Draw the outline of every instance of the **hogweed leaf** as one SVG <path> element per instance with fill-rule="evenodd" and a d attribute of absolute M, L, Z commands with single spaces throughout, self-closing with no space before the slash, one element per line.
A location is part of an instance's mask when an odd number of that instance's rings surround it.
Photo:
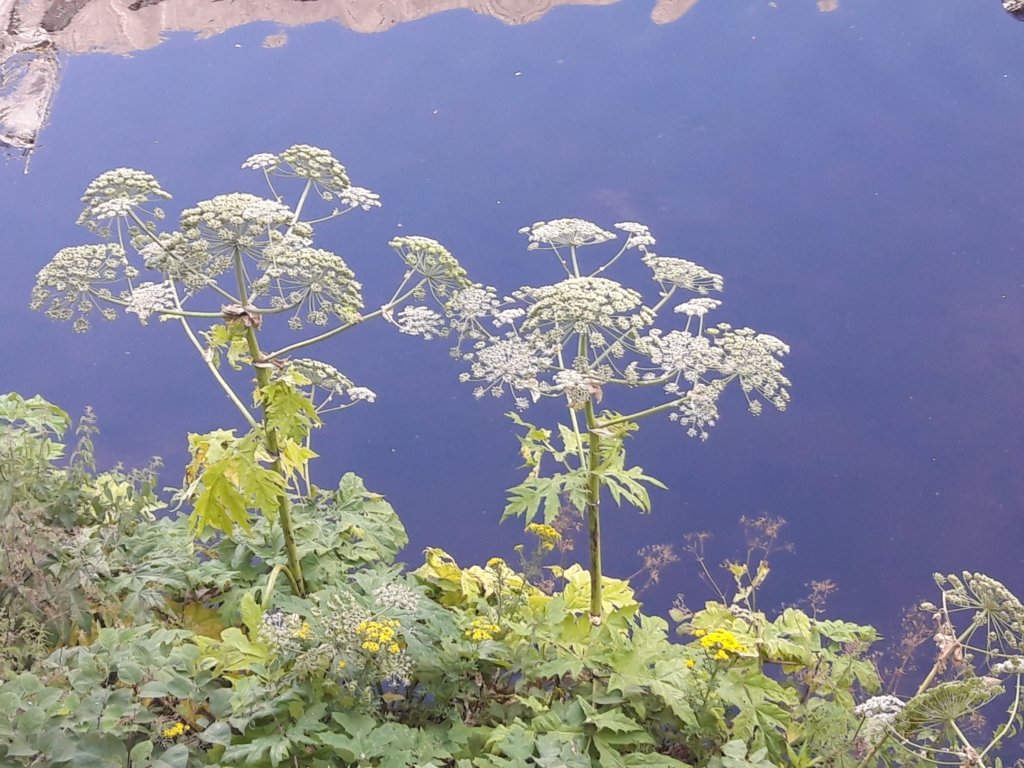
<path fill-rule="evenodd" d="M 258 636 L 263 616 L 263 612 L 259 605 L 256 601 L 251 592 L 247 591 L 243 597 L 240 604 L 240 613 L 244 624 L 249 631 L 249 638 L 255 638 Z"/>

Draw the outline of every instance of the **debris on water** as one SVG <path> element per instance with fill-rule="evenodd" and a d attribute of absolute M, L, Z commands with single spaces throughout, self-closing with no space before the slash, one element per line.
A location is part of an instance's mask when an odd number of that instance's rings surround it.
<path fill-rule="evenodd" d="M 269 35 L 265 38 L 262 44 L 264 48 L 279 48 L 285 45 L 288 41 L 288 37 L 286 31 L 281 31 L 277 33 Z"/>

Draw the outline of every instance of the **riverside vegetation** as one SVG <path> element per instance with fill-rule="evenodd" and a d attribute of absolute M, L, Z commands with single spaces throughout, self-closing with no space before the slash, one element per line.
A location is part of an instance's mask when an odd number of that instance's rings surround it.
<path fill-rule="evenodd" d="M 777 524 L 765 520 L 745 563 L 726 563 L 734 583 L 694 613 L 679 602 L 667 619 L 644 614 L 630 583 L 601 573 L 601 496 L 650 511 L 649 476 L 626 463 L 624 441 L 642 417 L 668 411 L 693 436 L 707 438 L 722 390 L 735 379 L 756 416 L 765 400 L 781 409 L 788 403 L 780 340 L 746 329 L 704 325 L 723 280 L 692 262 L 656 255 L 648 228 L 624 222 L 624 245 L 587 269 L 584 249 L 611 241 L 615 234 L 578 219 L 541 222 L 525 229 L 531 250 L 548 249 L 567 274 L 561 282 L 503 296 L 475 283 L 442 244 L 424 237 L 401 237 L 390 242 L 406 269 L 390 301 L 365 313 L 360 284 L 340 256 L 313 246 L 313 226 L 380 201 L 371 191 L 352 186 L 344 167 L 325 150 L 300 145 L 244 163 L 264 175 L 272 195 L 224 194 L 182 212 L 178 231 L 161 231 L 159 201 L 169 197 L 152 176 L 127 168 L 104 173 L 86 191 L 81 222 L 106 242 L 63 249 L 39 274 L 31 303 L 84 332 L 95 312 L 110 320 L 123 311 L 178 324 L 248 428 L 188 435 L 192 458 L 172 499 L 157 495 L 157 462 L 142 470 L 97 472 L 93 459 L 94 416 L 82 416 L 70 455 L 65 457 L 69 415 L 39 396 L 0 395 L 0 764 L 16 766 L 511 766 L 693 766 L 697 768 L 766 768 L 770 766 L 999 765 L 998 749 L 1017 733 L 1024 658 L 1024 607 L 1004 586 L 984 575 L 936 576 L 941 600 L 922 604 L 900 666 L 906 671 L 915 652 L 932 656 L 912 696 L 885 691 L 871 653 L 875 630 L 791 607 L 770 616 L 755 605 Z M 414 336 L 452 336 L 478 396 L 510 391 L 518 411 L 545 396 L 564 400 L 569 423 L 547 431 L 514 414 L 529 474 L 511 493 L 505 516 L 524 515 L 532 543 L 513 566 L 496 557 L 465 568 L 437 548 L 413 571 L 396 562 L 406 534 L 391 505 L 349 473 L 331 490 L 310 482 L 311 434 L 325 414 L 376 398 L 328 363 L 293 354 L 378 318 Z M 631 250 L 639 254 L 661 288 L 656 302 L 602 275 Z M 543 567 L 550 554 L 565 549 L 575 516 L 585 518 L 590 566 Z M 611 384 L 657 394 L 657 401 L 629 414 L 597 410 Z M 273 351 L 260 346 L 262 323 L 280 317 L 298 334 L 312 325 L 313 334 Z M 699 295 L 674 307 L 683 327 L 665 332 L 653 324 L 679 288 Z M 302 216 L 317 199 L 332 210 L 310 221 Z M 296 182 L 294 206 L 278 192 Z M 139 281 L 144 267 L 160 280 Z"/>

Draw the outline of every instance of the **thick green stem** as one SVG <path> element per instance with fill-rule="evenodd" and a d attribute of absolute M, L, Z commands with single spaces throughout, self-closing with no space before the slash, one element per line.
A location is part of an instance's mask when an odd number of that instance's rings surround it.
<path fill-rule="evenodd" d="M 600 625 L 603 619 L 603 609 L 600 516 L 600 478 L 598 472 L 600 464 L 600 438 L 593 430 L 596 424 L 592 402 L 588 399 L 585 408 L 587 419 L 589 444 L 587 521 L 589 542 L 591 599 L 590 600 L 590 622 L 594 625 Z"/>
<path fill-rule="evenodd" d="M 285 544 L 289 572 L 294 579 L 294 587 L 300 597 L 305 595 L 305 590 L 290 510 L 290 503 L 286 492 L 282 492 L 278 498 L 278 512 Z M 287 477 L 280 459 L 280 449 L 277 432 L 267 426 L 268 418 L 265 405 L 262 409 L 266 448 L 274 458 L 271 465 L 272 469 L 283 477 Z M 252 358 L 256 360 L 260 359 L 260 351 L 254 329 L 250 326 L 245 333 Z M 255 368 L 258 387 L 261 390 L 270 384 L 270 371 L 265 368 Z"/>
<path fill-rule="evenodd" d="M 294 590 L 299 597 L 305 597 L 305 589 L 290 511 L 290 503 L 286 490 L 278 496 L 278 513 L 284 539 L 289 572 Z M 264 436 L 267 450 L 274 457 L 271 465 L 272 469 L 287 480 L 287 475 L 280 459 L 280 447 L 276 430 L 269 428 L 266 406 L 260 397 Z M 263 359 L 256 335 L 255 328 L 250 325 L 246 327 L 245 335 L 251 358 L 255 362 Z M 244 275 L 240 253 L 236 249 L 235 256 L 235 269 L 243 306 L 249 305 L 244 280 Z M 258 390 L 260 392 L 270 384 L 270 372 L 267 368 L 254 366 Z"/>
<path fill-rule="evenodd" d="M 261 603 L 261 609 L 265 612 L 270 608 L 275 585 L 278 575 L 283 572 L 288 580 L 293 593 L 298 596 L 300 594 L 298 585 L 288 568 L 282 564 L 277 564 L 272 570 L 267 583 L 264 589 L 264 594 Z"/>

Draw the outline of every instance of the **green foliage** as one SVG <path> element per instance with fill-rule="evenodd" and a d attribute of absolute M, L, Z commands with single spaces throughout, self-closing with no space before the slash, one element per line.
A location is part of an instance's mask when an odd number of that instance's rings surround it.
<path fill-rule="evenodd" d="M 59 441 L 71 422 L 67 414 L 38 397 L 26 400 L 13 393 L 0 397 L 3 415 L 0 419 L 0 496 L 4 501 L 0 519 L 0 674 L 26 668 L 56 642 L 71 642 L 93 630 L 94 621 L 146 620 L 153 609 L 163 603 L 165 589 L 180 579 L 169 567 L 180 553 L 181 539 L 163 535 L 164 522 L 156 523 L 153 513 L 164 506 L 155 496 L 157 460 L 148 469 L 126 473 L 117 468 L 97 475 L 92 473 L 92 437 L 96 430 L 91 412 L 86 413 L 78 428 L 78 442 L 66 466 L 60 468 L 55 462 L 65 455 L 65 445 Z"/>
<path fill-rule="evenodd" d="M 301 597 L 275 583 L 286 562 L 282 529 L 266 514 L 252 516 L 249 524 L 196 530 L 188 514 L 155 519 L 152 473 L 94 473 L 84 445 L 70 467 L 58 467 L 67 417 L 46 404 L 9 398 L 4 443 L 21 451 L 10 510 L 40 509 L 39 516 L 18 518 L 32 535 L 54 535 L 44 566 L 50 592 L 33 592 L 38 618 L 7 625 L 9 647 L 0 674 L 0 764 L 16 766 L 150 766 L 157 768 L 212 766 L 430 766 L 522 768 L 691 765 L 695 768 L 841 767 L 920 762 L 921 746 L 936 756 L 965 750 L 962 724 L 1024 674 L 1011 652 L 983 677 L 954 669 L 952 651 L 937 663 L 943 669 L 880 730 L 858 700 L 880 687 L 869 646 L 878 638 L 872 628 L 819 617 L 791 607 L 772 617 L 754 607 L 754 596 L 770 570 L 765 561 L 727 564 L 736 584 L 731 598 L 708 602 L 698 613 L 674 609 L 675 639 L 666 620 L 643 613 L 629 582 L 603 577 L 600 625 L 590 621 L 591 575 L 578 565 L 548 568 L 555 582 L 543 585 L 499 559 L 464 568 L 440 549 L 427 550 L 424 564 L 409 574 L 394 559 L 408 539 L 392 507 L 350 473 L 332 490 L 274 487 L 289 495 L 296 543 L 308 591 Z M 243 473 L 267 462 L 229 431 L 194 437 L 194 474 L 210 477 L 211 466 L 232 457 L 221 476 L 240 494 L 248 486 Z M 997 583 L 974 574 L 946 582 L 947 599 L 982 606 L 975 628 L 989 621 L 1008 637 L 1016 605 Z M 31 581 L 7 583 L 4 605 L 27 610 Z M 540 528 L 541 555 L 552 552 L 558 532 Z M 71 498 L 75 512 L 66 526 L 58 513 Z M 1012 735 L 1015 711 L 995 741 Z M 45 417 L 31 425 L 18 414 Z"/>
<path fill-rule="evenodd" d="M 259 509 L 268 519 L 273 519 L 278 509 L 278 499 L 285 490 L 286 480 L 280 473 L 267 466 L 272 460 L 254 431 L 240 438 L 236 437 L 233 430 L 218 430 L 204 435 L 189 434 L 190 451 L 193 458 L 186 470 L 187 488 L 185 492 L 193 504 L 193 529 L 199 533 L 208 526 L 218 531 L 230 533 L 236 525 L 248 531 L 251 526 L 248 510 L 252 507 Z"/>
<path fill-rule="evenodd" d="M 589 502 L 591 477 L 597 476 L 600 487 L 607 487 L 617 506 L 625 501 L 643 513 L 651 512 L 651 504 L 646 485 L 665 488 L 660 481 L 645 474 L 640 466 L 626 467 L 624 437 L 637 429 L 637 424 L 624 424 L 604 430 L 595 467 L 591 468 L 590 447 L 570 426 L 558 424 L 560 445 L 553 441 L 551 431 L 526 422 L 516 413 L 510 411 L 507 415 L 518 426 L 526 428 L 526 433 L 518 436 L 526 466 L 531 470 L 526 480 L 509 490 L 510 496 L 502 517 L 523 516 L 528 525 L 541 513 L 545 524 L 552 524 L 565 501 L 577 509 L 586 509 Z M 539 475 L 544 456 L 548 456 L 567 470 L 544 476 Z"/>

